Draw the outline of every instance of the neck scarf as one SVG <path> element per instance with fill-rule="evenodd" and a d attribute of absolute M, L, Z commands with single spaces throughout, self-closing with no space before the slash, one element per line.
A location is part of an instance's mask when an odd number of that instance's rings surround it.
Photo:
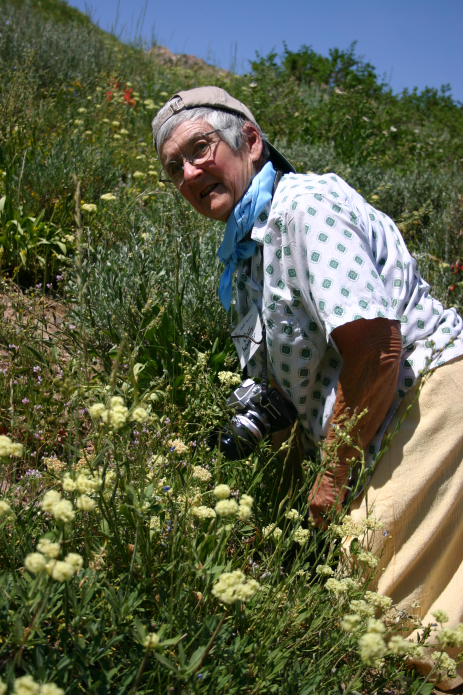
<path fill-rule="evenodd" d="M 225 266 L 219 285 L 219 299 L 227 312 L 230 308 L 232 296 L 232 278 L 240 259 L 252 257 L 256 244 L 254 240 L 243 242 L 242 240 L 252 228 L 258 216 L 272 198 L 273 186 L 276 174 L 275 170 L 271 162 L 267 162 L 260 172 L 253 178 L 249 187 L 240 201 L 236 205 L 227 222 L 223 241 L 218 251 L 218 257 Z"/>

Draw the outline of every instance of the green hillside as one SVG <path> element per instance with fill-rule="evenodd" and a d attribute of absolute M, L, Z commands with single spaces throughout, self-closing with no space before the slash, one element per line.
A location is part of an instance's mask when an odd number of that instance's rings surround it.
<path fill-rule="evenodd" d="M 242 76 L 188 58 L 171 60 L 157 47 L 124 44 L 61 0 L 0 0 L 0 243 L 2 324 L 0 335 L 0 659 L 0 691 L 22 695 L 242 693 L 289 695 L 368 693 L 430 695 L 433 686 L 420 680 L 404 661 L 414 649 L 397 634 L 418 619 L 390 609 L 386 597 L 365 593 L 377 560 L 361 547 L 374 522 L 354 529 L 340 519 L 325 532 L 315 531 L 307 518 L 307 497 L 318 469 L 308 460 L 301 471 L 290 470 L 285 447 L 276 455 L 266 441 L 250 456 L 231 465 L 216 448 L 217 432 L 228 421 L 223 402 L 240 378 L 227 318 L 216 296 L 221 267 L 216 256 L 224 226 L 198 216 L 176 192 L 159 181 L 160 165 L 151 142 L 150 123 L 158 108 L 177 90 L 213 83 L 248 104 L 265 132 L 300 171 L 336 172 L 397 222 L 436 298 L 463 311 L 463 111 L 446 88 L 393 95 L 371 66 L 356 55 L 355 47 L 321 56 L 308 46 L 257 57 Z M 355 537 L 350 564 L 341 555 L 340 538 Z M 373 633 L 377 651 L 362 650 L 359 636 Z M 235 587 L 242 600 L 227 602 L 226 581 Z M 397 637 L 386 648 L 383 630 Z M 387 624 L 367 623 L 374 616 Z"/>

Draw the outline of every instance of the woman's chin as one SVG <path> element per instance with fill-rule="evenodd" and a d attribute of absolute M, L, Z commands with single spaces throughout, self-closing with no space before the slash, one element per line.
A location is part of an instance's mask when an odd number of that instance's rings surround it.
<path fill-rule="evenodd" d="M 207 217 L 214 220 L 226 222 L 233 209 L 233 205 L 228 196 L 213 195 L 210 199 L 202 202 L 201 209 L 201 213 Z"/>

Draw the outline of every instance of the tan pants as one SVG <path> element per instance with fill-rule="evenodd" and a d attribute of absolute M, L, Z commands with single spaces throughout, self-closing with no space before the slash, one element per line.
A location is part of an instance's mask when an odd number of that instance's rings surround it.
<path fill-rule="evenodd" d="M 437 609 L 445 609 L 450 619 L 448 626 L 454 626 L 463 621 L 463 356 L 436 369 L 425 383 L 419 396 L 390 446 L 379 462 L 367 489 L 352 505 L 351 513 L 356 522 L 366 516 L 367 504 L 370 514 L 383 522 L 390 535 L 386 543 L 376 579 L 377 591 L 392 598 L 397 606 L 420 616 L 424 626 L 435 621 L 431 614 Z M 392 431 L 417 393 L 412 390 L 401 404 L 388 429 Z M 446 679 L 438 684 L 439 689 L 448 690 L 463 684 L 463 666 L 459 667 L 456 679 Z M 428 659 L 416 665 L 423 674 L 429 673 L 432 662 Z M 380 552 L 385 539 L 375 538 L 376 552 Z M 420 608 L 410 609 L 412 602 L 420 602 Z M 458 650 L 447 649 L 450 656 L 455 657 Z"/>

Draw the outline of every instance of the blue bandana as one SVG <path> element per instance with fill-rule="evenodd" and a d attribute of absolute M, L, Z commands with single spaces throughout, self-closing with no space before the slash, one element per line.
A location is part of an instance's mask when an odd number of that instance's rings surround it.
<path fill-rule="evenodd" d="M 219 285 L 219 299 L 227 312 L 230 308 L 232 296 L 232 278 L 238 264 L 239 260 L 251 257 L 255 251 L 256 241 L 241 242 L 252 228 L 258 216 L 272 198 L 273 186 L 276 174 L 275 170 L 271 162 L 268 162 L 252 180 L 249 188 L 235 207 L 227 222 L 223 241 L 218 251 L 218 257 L 225 266 Z"/>

